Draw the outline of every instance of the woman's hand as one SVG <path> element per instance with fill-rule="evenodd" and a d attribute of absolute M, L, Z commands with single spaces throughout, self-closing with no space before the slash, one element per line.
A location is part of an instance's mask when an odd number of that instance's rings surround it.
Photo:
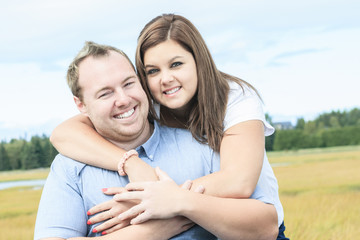
<path fill-rule="evenodd" d="M 107 234 L 115 231 L 129 225 L 130 220 L 122 220 L 117 217 L 119 214 L 127 210 L 139 202 L 131 201 L 118 202 L 112 199 L 106 202 L 97 205 L 88 210 L 88 215 L 92 215 L 97 214 L 88 220 L 88 224 L 95 224 L 100 222 L 105 221 L 105 222 L 94 228 L 96 232 L 102 232 L 103 234 Z M 108 195 L 112 195 L 119 194 L 123 192 L 127 192 L 126 188 L 116 187 L 111 188 L 103 189 L 103 193 Z"/>
<path fill-rule="evenodd" d="M 187 181 L 180 187 L 164 172 L 158 168 L 156 168 L 156 173 L 160 181 L 152 182 L 138 182 L 130 183 L 125 187 L 129 192 L 124 192 L 114 195 L 114 200 L 118 201 L 141 200 L 139 204 L 120 214 L 118 218 L 124 220 L 134 218 L 129 222 L 132 224 L 138 224 L 146 221 L 150 219 L 168 219 L 180 215 L 182 206 L 181 206 L 185 199 L 186 195 L 191 187 L 192 181 Z M 203 187 L 196 190 L 201 193 L 204 191 Z"/>

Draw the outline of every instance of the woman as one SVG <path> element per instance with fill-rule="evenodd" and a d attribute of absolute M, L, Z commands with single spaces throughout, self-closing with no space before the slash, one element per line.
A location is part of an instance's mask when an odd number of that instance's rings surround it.
<path fill-rule="evenodd" d="M 151 111 L 151 115 L 165 125 L 172 127 L 188 128 L 197 140 L 207 144 L 216 151 L 220 151 L 221 161 L 221 168 L 218 172 L 205 176 L 194 181 L 192 190 L 201 185 L 205 186 L 206 194 L 220 197 L 233 198 L 249 198 L 256 188 L 262 168 L 268 162 L 264 149 L 264 136 L 272 134 L 274 130 L 266 121 L 263 113 L 261 100 L 256 91 L 251 85 L 240 79 L 221 72 L 217 69 L 203 39 L 191 22 L 181 16 L 169 14 L 160 16 L 149 22 L 141 32 L 136 53 L 136 66 L 144 88 L 150 100 L 154 100 L 155 104 Z M 124 155 L 125 151 L 118 149 L 103 139 L 91 128 L 91 124 L 86 118 L 76 117 L 57 127 L 54 131 L 51 140 L 59 152 L 85 163 L 118 171 L 118 162 L 120 157 Z M 156 178 L 145 174 L 153 174 L 144 163 L 132 155 L 125 164 L 121 161 L 120 170 L 127 173 L 131 181 L 149 180 Z M 281 204 L 277 207 L 279 227 L 283 220 Z M 137 167 L 136 174 L 130 173 L 134 163 Z M 138 171 L 139 165 L 143 167 L 144 171 Z M 228 184 L 232 182 L 237 184 Z"/>

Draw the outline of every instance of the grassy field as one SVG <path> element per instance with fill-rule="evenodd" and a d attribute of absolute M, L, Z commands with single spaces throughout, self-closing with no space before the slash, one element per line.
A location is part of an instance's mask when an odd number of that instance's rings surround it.
<path fill-rule="evenodd" d="M 294 240 L 321 240 L 344 239 L 360 239 L 360 146 L 354 147 L 340 147 L 324 149 L 316 149 L 287 152 L 273 152 L 268 155 L 270 162 L 275 164 L 274 171 L 279 183 L 281 201 L 284 207 L 285 214 L 286 232 L 287 236 Z"/>
<path fill-rule="evenodd" d="M 342 147 L 281 152 L 272 152 L 268 154 L 270 162 L 274 165 L 274 170 L 279 182 L 281 200 L 285 210 L 286 235 L 293 240 L 321 240 L 344 239 L 360 239 L 360 146 Z M 0 225 L 4 228 L 0 233 L 0 240 L 24 240 L 33 238 L 33 230 L 36 217 L 37 208 L 41 193 L 41 189 L 23 188 L 0 190 Z M 39 170 L 4 172 L 0 173 L 0 181 L 46 178 L 49 169 L 41 169 Z"/>

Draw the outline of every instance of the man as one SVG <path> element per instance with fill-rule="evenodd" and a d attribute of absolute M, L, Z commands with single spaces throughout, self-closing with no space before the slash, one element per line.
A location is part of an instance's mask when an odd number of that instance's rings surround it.
<path fill-rule="evenodd" d="M 73 63 L 79 81 L 77 85 L 69 84 L 73 91 L 76 104 L 81 113 L 89 117 L 97 131 L 105 138 L 121 148 L 127 150 L 136 149 L 140 157 L 153 167 L 157 166 L 166 171 L 179 185 L 189 179 L 195 179 L 219 169 L 219 156 L 212 151 L 208 146 L 200 144 L 185 130 L 162 127 L 148 121 L 148 100 L 137 77 L 133 66 L 125 54 L 117 49 L 88 42 L 75 59 Z M 118 173 L 87 165 L 62 156 L 58 155 L 51 166 L 51 170 L 44 188 L 39 207 L 35 230 L 35 239 L 62 239 L 100 236 L 105 239 L 168 239 L 175 235 L 174 239 L 216 239 L 216 237 L 201 227 L 197 226 L 183 232 L 191 226 L 188 220 L 180 217 L 164 220 L 153 220 L 145 223 L 125 227 L 113 233 L 102 236 L 94 230 L 94 226 L 87 225 L 88 218 L 87 210 L 100 203 L 111 200 L 111 196 L 101 194 L 101 190 L 110 186 L 125 186 L 128 182 L 128 178 L 119 176 Z M 262 195 L 261 188 L 258 193 L 255 189 L 256 195 Z"/>

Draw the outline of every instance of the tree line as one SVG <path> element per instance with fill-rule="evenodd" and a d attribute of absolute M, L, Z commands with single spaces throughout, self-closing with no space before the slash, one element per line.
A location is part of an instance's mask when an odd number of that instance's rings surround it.
<path fill-rule="evenodd" d="M 329 113 L 325 113 L 318 116 L 315 120 L 306 121 L 302 118 L 297 119 L 297 123 L 293 129 L 284 130 L 278 129 L 272 136 L 266 137 L 266 147 L 267 151 L 292 150 L 307 148 L 320 148 L 336 146 L 355 145 L 360 145 L 360 109 L 355 108 L 349 111 L 333 111 Z M 269 122 L 271 123 L 271 117 L 267 116 Z"/>
<path fill-rule="evenodd" d="M 21 139 L 13 139 L 9 142 L 0 142 L 0 171 L 20 169 L 30 169 L 48 167 L 50 166 L 54 158 L 58 153 L 51 143 L 46 135 L 41 136 L 34 136 L 28 141 Z"/>
<path fill-rule="evenodd" d="M 266 138 L 266 151 L 290 150 L 308 148 L 313 148 L 337 146 L 352 145 L 360 145 L 360 109 L 355 108 L 350 111 L 334 111 L 322 114 L 312 121 L 306 121 L 302 118 L 298 119 L 296 125 L 293 129 L 283 130 L 276 130 L 274 134 Z M 13 139 L 9 142 L 0 142 L 0 171 L 19 169 L 31 169 L 36 168 L 49 167 L 54 158 L 58 153 L 51 143 L 46 135 L 41 136 L 34 136 L 28 141 L 21 139 Z M 267 114 L 267 120 L 272 124 L 271 117 Z"/>

